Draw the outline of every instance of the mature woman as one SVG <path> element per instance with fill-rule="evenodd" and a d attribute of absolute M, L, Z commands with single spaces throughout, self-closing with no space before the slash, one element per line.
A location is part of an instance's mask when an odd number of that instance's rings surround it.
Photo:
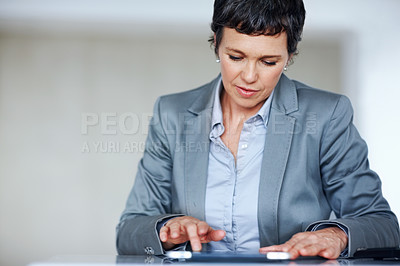
<path fill-rule="evenodd" d="M 212 27 L 214 34 L 212 40 L 221 70 L 220 76 L 204 86 L 187 92 L 160 97 L 156 103 L 143 158 L 139 165 L 135 183 L 117 229 L 117 246 L 119 254 L 161 254 L 173 248 L 190 248 L 196 252 L 202 249 L 239 252 L 289 251 L 293 257 L 318 255 L 332 259 L 341 256 L 351 256 L 359 247 L 387 247 L 399 245 L 399 229 L 397 220 L 382 195 L 379 177 L 368 166 L 367 147 L 352 123 L 352 108 L 347 97 L 314 89 L 286 77 L 283 73 L 296 51 L 304 23 L 305 12 L 302 0 L 215 0 Z M 337 218 L 329 219 L 332 211 Z"/>

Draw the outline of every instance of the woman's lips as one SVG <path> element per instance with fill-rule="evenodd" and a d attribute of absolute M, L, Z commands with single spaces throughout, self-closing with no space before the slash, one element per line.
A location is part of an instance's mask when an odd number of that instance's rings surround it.
<path fill-rule="evenodd" d="M 237 86 L 236 87 L 236 88 L 239 94 L 243 97 L 248 98 L 254 95 L 258 92 L 257 90 L 253 90 Z"/>

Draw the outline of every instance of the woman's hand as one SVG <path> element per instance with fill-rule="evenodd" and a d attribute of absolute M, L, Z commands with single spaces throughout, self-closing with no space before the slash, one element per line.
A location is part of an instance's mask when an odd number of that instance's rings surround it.
<path fill-rule="evenodd" d="M 175 245 L 190 241 L 191 246 L 193 251 L 201 251 L 201 243 L 207 243 L 211 241 L 218 241 L 222 240 L 225 236 L 225 231 L 221 230 L 214 230 L 205 222 L 189 216 L 183 216 L 169 220 L 160 230 L 160 239 L 163 243 L 163 248 L 166 250 L 172 249 Z"/>
<path fill-rule="evenodd" d="M 283 244 L 260 248 L 260 253 L 266 253 L 272 251 L 282 251 L 291 253 L 291 258 L 294 259 L 300 256 L 320 256 L 329 259 L 336 259 L 347 246 L 348 238 L 344 231 L 337 227 L 331 227 L 323 229 L 312 232 L 304 232 L 295 234 L 290 240 Z"/>

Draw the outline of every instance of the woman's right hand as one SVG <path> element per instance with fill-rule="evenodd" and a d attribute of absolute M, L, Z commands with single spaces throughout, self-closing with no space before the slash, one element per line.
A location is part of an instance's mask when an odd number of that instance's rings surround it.
<path fill-rule="evenodd" d="M 215 230 L 212 228 L 205 222 L 190 216 L 183 216 L 181 217 L 177 217 L 170 220 L 160 229 L 160 239 L 163 243 L 163 248 L 166 250 L 172 249 L 175 245 L 190 241 L 191 246 L 193 251 L 201 251 L 202 246 L 200 245 L 203 243 L 207 243 L 213 241 L 219 241 L 223 239 L 226 234 L 224 230 Z"/>

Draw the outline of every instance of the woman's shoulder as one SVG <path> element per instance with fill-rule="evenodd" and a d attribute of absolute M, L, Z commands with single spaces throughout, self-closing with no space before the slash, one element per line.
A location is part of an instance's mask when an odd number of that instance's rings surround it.
<path fill-rule="evenodd" d="M 353 108 L 351 103 L 348 97 L 344 95 L 337 93 L 313 87 L 304 83 L 295 80 L 291 80 L 286 83 L 287 87 L 291 87 L 293 91 L 295 91 L 296 106 L 295 111 L 292 115 L 300 117 L 306 117 L 306 118 L 310 115 L 317 115 L 321 121 L 325 120 L 328 121 L 333 118 L 338 117 L 351 117 L 353 114 Z M 292 90 L 286 90 L 287 93 Z"/>
<path fill-rule="evenodd" d="M 321 89 L 320 88 L 316 88 L 296 80 L 291 80 L 295 85 L 298 97 L 299 105 L 306 104 L 310 104 L 319 106 L 320 105 L 326 108 L 330 105 L 336 106 L 340 102 L 346 105 L 351 105 L 350 101 L 348 97 L 342 94 Z"/>
<path fill-rule="evenodd" d="M 220 77 L 217 78 L 208 83 L 193 89 L 181 92 L 164 95 L 159 97 L 158 101 L 162 108 L 177 110 L 186 110 L 191 108 L 196 101 L 196 105 L 202 104 L 206 106 L 212 99 L 214 95 L 214 90 Z"/>
<path fill-rule="evenodd" d="M 160 96 L 160 99 L 162 99 L 162 101 L 170 102 L 174 102 L 181 101 L 185 102 L 188 100 L 194 99 L 204 94 L 207 89 L 207 88 L 211 88 L 208 83 L 203 85 L 196 88 L 180 92 L 168 94 Z"/>
<path fill-rule="evenodd" d="M 329 91 L 311 86 L 302 82 L 295 80 L 291 81 L 295 84 L 298 95 L 310 97 L 324 98 L 327 99 L 336 99 L 341 97 L 344 96 L 340 94 L 335 92 Z"/>

